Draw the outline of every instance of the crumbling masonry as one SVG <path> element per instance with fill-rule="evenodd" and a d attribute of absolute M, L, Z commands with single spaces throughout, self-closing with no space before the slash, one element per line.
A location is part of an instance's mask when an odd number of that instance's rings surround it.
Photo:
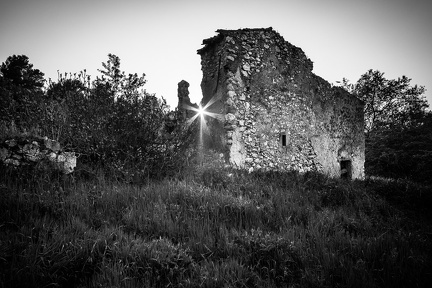
<path fill-rule="evenodd" d="M 357 178 L 364 178 L 364 137 L 363 102 L 339 87 L 332 87 L 327 81 L 312 73 L 313 65 L 301 49 L 287 42 L 272 28 L 262 29 L 218 30 L 218 35 L 203 41 L 204 47 L 197 52 L 201 55 L 203 76 L 201 85 L 203 94 L 202 105 L 216 101 L 206 109 L 224 116 L 225 121 L 221 121 L 208 116 L 206 118 L 210 131 L 206 138 L 205 147 L 224 154 L 226 161 L 237 167 L 253 170 L 265 169 L 278 170 L 319 171 L 334 177 Z"/>

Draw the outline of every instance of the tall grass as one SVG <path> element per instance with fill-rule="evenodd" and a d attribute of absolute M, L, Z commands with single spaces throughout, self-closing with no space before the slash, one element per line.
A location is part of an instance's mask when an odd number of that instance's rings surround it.
<path fill-rule="evenodd" d="M 379 180 L 347 182 L 312 173 L 249 173 L 227 169 L 205 168 L 191 172 L 180 179 L 169 179 L 140 186 L 122 183 L 99 176 L 86 180 L 56 175 L 28 177 L 20 172 L 3 169 L 0 184 L 0 287 L 426 287 L 429 283 L 431 267 L 430 216 L 425 209 L 416 211 L 415 207 L 424 207 L 430 197 L 427 187 L 403 183 L 389 183 Z M 403 202 L 413 200 L 408 206 Z"/>

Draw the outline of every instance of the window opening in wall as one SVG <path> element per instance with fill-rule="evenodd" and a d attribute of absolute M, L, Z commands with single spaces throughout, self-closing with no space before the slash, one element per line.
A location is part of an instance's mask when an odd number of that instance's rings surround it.
<path fill-rule="evenodd" d="M 352 168 L 351 161 L 352 160 L 341 160 L 340 163 L 340 174 L 342 179 L 346 179 L 350 180 L 352 176 L 351 170 L 352 172 L 351 166 Z"/>
<path fill-rule="evenodd" d="M 286 132 L 282 132 L 281 135 L 281 141 L 282 147 L 286 147 L 287 145 L 287 137 Z"/>

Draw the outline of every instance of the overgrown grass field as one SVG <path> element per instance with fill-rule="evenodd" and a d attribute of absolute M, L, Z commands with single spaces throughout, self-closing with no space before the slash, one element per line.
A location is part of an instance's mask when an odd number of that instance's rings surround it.
<path fill-rule="evenodd" d="M 431 209 L 431 192 L 428 187 L 400 181 L 371 180 L 348 182 L 313 173 L 301 174 L 296 173 L 260 172 L 251 173 L 221 168 L 204 168 L 190 171 L 187 176 L 139 184 L 124 184 L 99 175 L 85 179 L 69 177 L 34 175 L 5 169 L 1 171 L 0 194 L 0 287 L 425 287 L 430 285 L 432 277 Z"/>

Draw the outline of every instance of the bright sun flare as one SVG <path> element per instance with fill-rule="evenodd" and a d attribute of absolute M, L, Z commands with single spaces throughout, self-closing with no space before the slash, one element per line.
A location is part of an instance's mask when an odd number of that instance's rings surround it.
<path fill-rule="evenodd" d="M 204 116 L 208 116 L 212 118 L 218 119 L 220 121 L 224 121 L 225 117 L 221 114 L 209 111 L 208 108 L 209 107 L 219 99 L 217 98 L 211 98 L 203 108 L 200 104 L 197 108 L 192 106 L 186 105 L 183 106 L 185 109 L 194 111 L 197 113 L 194 115 L 186 121 L 186 125 L 188 126 L 190 125 L 198 118 L 201 124 L 203 131 L 207 131 L 208 129 L 206 124 L 206 120 Z"/>
<path fill-rule="evenodd" d="M 200 105 L 197 111 L 197 113 L 200 115 L 198 116 L 203 116 L 205 113 L 205 109 L 202 107 Z"/>

